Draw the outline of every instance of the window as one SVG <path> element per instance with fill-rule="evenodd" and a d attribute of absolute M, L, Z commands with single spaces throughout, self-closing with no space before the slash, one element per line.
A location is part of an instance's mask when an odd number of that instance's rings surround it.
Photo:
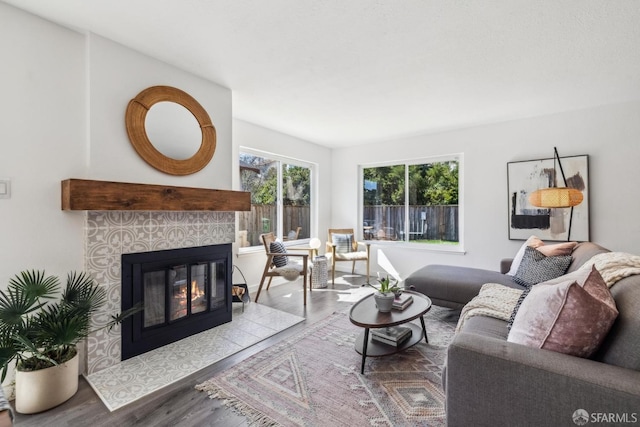
<path fill-rule="evenodd" d="M 397 162 L 387 165 L 362 167 L 362 203 L 363 237 L 367 240 L 399 241 L 424 244 L 456 246 L 460 244 L 459 177 L 461 155 L 432 159 L 424 159 L 401 163 Z"/>
<path fill-rule="evenodd" d="M 311 186 L 312 164 L 283 158 L 275 155 L 260 153 L 253 153 L 247 149 L 240 152 L 239 167 L 241 190 L 251 192 L 251 212 L 240 212 L 239 218 L 240 242 L 241 247 L 263 246 L 259 234 L 273 232 L 281 241 L 292 241 L 309 238 L 311 233 Z"/>

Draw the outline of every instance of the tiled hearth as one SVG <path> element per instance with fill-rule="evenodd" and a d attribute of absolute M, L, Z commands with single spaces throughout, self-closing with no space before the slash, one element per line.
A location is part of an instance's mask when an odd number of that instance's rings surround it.
<path fill-rule="evenodd" d="M 235 212 L 111 211 L 88 211 L 86 215 L 85 236 L 85 268 L 107 292 L 107 303 L 100 312 L 93 316 L 94 328 L 107 324 L 113 315 L 121 312 L 121 254 L 229 243 L 235 240 Z M 120 363 L 121 357 L 120 327 L 115 327 L 110 331 L 103 329 L 91 335 L 88 340 L 85 355 L 86 373 L 92 374 Z"/>
<path fill-rule="evenodd" d="M 294 325 L 305 320 L 304 318 L 259 304 L 249 302 L 243 309 L 242 304 L 234 303 L 233 312 L 233 321 L 154 350 L 142 354 L 92 374 L 86 376 L 89 383 L 110 411 L 116 410 L 161 388 L 180 380 L 197 371 Z"/>

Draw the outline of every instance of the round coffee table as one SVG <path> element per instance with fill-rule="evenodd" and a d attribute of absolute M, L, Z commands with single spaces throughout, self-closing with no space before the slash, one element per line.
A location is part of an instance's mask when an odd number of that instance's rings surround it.
<path fill-rule="evenodd" d="M 350 322 L 365 329 L 356 339 L 355 348 L 358 353 L 362 354 L 361 374 L 364 373 L 365 360 L 367 356 L 372 357 L 378 357 L 393 354 L 406 349 L 418 343 L 424 337 L 427 344 L 428 339 L 423 316 L 430 310 L 432 302 L 426 295 L 411 291 L 402 291 L 413 296 L 413 303 L 403 310 L 393 310 L 387 313 L 382 313 L 378 311 L 372 294 L 365 297 L 353 305 L 349 314 Z M 405 324 L 412 329 L 411 337 L 397 347 L 372 340 L 369 333 L 370 328 L 383 328 Z M 420 317 L 422 328 L 409 322 Z"/>

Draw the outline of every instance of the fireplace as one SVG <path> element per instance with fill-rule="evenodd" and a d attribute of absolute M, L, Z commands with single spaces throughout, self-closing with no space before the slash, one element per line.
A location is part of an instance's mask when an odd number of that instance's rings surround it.
<path fill-rule="evenodd" d="M 139 303 L 144 309 L 122 322 L 122 361 L 222 324 L 231 321 L 231 244 L 226 244 L 157 251 L 122 255 L 122 276 L 121 283 L 123 312 Z"/>

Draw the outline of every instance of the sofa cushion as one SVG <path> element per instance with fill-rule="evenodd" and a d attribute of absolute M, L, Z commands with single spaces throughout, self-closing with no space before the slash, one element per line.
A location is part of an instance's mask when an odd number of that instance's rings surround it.
<path fill-rule="evenodd" d="M 275 241 L 277 242 L 271 242 L 269 249 L 270 253 L 288 253 L 283 243 Z M 283 267 L 287 265 L 288 261 L 288 257 L 284 256 L 273 256 L 273 262 L 276 267 Z"/>
<path fill-rule="evenodd" d="M 557 256 L 546 256 L 536 249 L 530 247 L 526 247 L 522 261 L 515 276 L 513 276 L 515 282 L 523 286 L 528 287 L 563 275 L 567 269 L 572 260 L 571 255 Z"/>
<path fill-rule="evenodd" d="M 513 281 L 513 277 L 494 271 L 472 268 L 433 264 L 421 268 L 410 274 L 405 280 L 405 288 L 415 290 L 428 296 L 435 305 L 456 309 L 460 309 L 479 293 L 482 286 L 486 283 L 497 283 L 517 289 L 523 288 Z"/>
<path fill-rule="evenodd" d="M 604 363 L 640 371 L 640 317 L 639 313 L 640 301 L 640 275 L 632 275 L 615 283 L 610 289 L 616 303 L 619 314 L 616 320 L 601 346 L 593 358 Z"/>
<path fill-rule="evenodd" d="M 605 282 L 594 266 L 583 284 L 571 279 L 557 284 L 540 284 L 532 287 L 517 313 L 508 336 L 508 341 L 581 357 L 589 357 L 598 349 L 618 315 L 615 302 Z"/>
<path fill-rule="evenodd" d="M 577 270 L 595 255 L 602 253 L 610 252 L 609 250 L 603 247 L 591 242 L 580 242 L 574 249 L 571 255 L 572 255 L 573 260 L 567 270 L 567 273 L 572 272 Z"/>

